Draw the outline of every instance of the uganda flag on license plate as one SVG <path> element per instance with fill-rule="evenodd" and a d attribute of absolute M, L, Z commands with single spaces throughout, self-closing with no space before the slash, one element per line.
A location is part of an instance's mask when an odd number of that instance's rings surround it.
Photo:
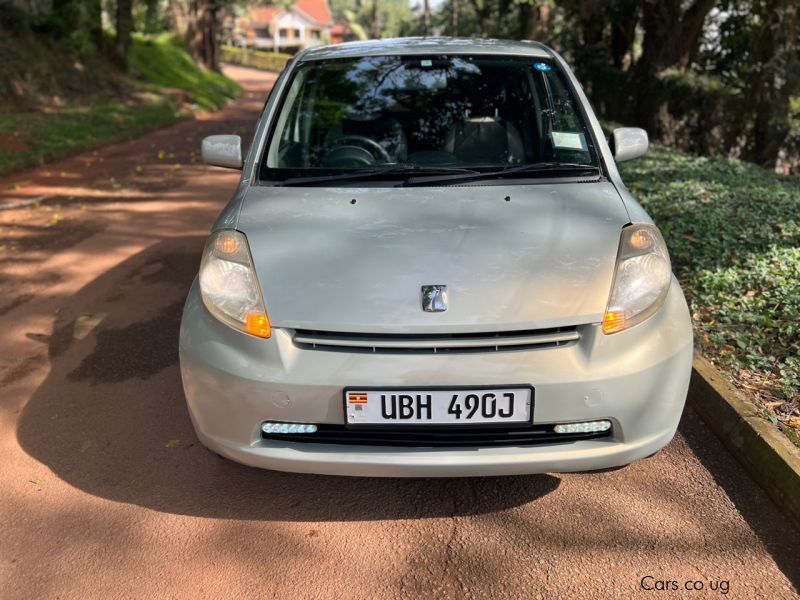
<path fill-rule="evenodd" d="M 368 400 L 367 394 L 363 392 L 348 392 L 348 404 L 367 404 Z"/>

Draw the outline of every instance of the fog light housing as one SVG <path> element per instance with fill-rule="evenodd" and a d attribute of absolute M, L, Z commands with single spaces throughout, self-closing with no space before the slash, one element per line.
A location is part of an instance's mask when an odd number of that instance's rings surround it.
<path fill-rule="evenodd" d="M 554 427 L 554 432 L 560 434 L 583 433 L 594 433 L 605 432 L 611 429 L 611 422 L 607 420 L 599 420 L 595 421 L 591 421 L 559 424 Z"/>
<path fill-rule="evenodd" d="M 268 434 L 307 434 L 314 433 L 318 430 L 317 425 L 313 424 L 291 423 L 269 422 L 264 422 L 261 426 L 262 432 Z"/>

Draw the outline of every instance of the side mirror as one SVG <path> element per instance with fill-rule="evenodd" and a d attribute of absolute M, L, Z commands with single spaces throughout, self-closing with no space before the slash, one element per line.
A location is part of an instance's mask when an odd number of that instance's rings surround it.
<path fill-rule="evenodd" d="M 240 136 L 236 135 L 213 135 L 204 138 L 201 147 L 201 155 L 204 162 L 210 165 L 236 169 L 241 169 L 243 165 L 241 142 Z"/>
<path fill-rule="evenodd" d="M 629 160 L 643 156 L 646 152 L 649 146 L 649 141 L 647 132 L 644 129 L 624 127 L 626 128 L 618 128 L 613 131 L 611 142 L 615 161 L 620 162 Z"/>

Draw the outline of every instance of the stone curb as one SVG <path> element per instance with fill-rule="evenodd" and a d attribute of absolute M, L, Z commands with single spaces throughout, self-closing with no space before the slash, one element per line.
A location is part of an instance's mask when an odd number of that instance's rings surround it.
<path fill-rule="evenodd" d="M 695 352 L 688 402 L 753 478 L 800 529 L 800 450 L 775 427 L 760 416 L 753 404 L 744 400 L 725 377 L 707 360 Z"/>

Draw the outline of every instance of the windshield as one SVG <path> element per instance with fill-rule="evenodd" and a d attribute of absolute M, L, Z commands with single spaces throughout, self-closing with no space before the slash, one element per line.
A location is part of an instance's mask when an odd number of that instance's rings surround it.
<path fill-rule="evenodd" d="M 597 166 L 592 139 L 573 95 L 559 69 L 550 62 L 528 57 L 482 56 L 379 56 L 307 62 L 296 68 L 283 98 L 260 166 L 261 180 L 282 181 L 292 178 L 372 173 L 395 178 L 407 170 L 415 173 L 468 172 L 528 172 L 524 165 L 554 165 L 561 176 L 570 175 L 566 167 Z"/>

